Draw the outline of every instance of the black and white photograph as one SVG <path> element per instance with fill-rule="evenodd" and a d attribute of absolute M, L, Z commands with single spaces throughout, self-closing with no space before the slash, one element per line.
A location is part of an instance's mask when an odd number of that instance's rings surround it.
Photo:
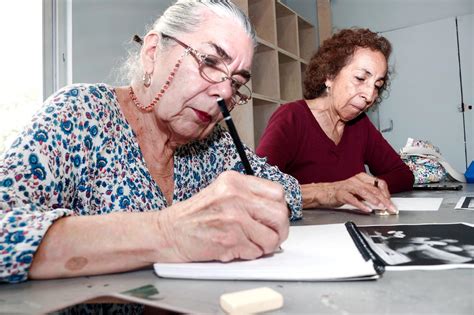
<path fill-rule="evenodd" d="M 403 225 L 367 226 L 358 227 L 359 229 L 366 238 L 370 246 L 374 251 L 386 264 L 389 268 L 393 266 L 403 269 L 410 269 L 410 267 L 416 267 L 412 269 L 444 269 L 464 267 L 465 268 L 474 268 L 474 228 L 468 224 L 460 223 L 453 223 L 451 224 L 425 224 Z"/>
<path fill-rule="evenodd" d="M 465 196 L 461 197 L 456 205 L 455 209 L 462 210 L 474 210 L 474 197 L 472 196 Z"/>

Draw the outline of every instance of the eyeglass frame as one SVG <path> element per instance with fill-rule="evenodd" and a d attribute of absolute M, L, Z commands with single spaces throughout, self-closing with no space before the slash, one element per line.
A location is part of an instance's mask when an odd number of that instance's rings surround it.
<path fill-rule="evenodd" d="M 197 61 L 199 65 L 199 71 L 201 76 L 207 81 L 213 83 L 219 83 L 230 79 L 233 90 L 232 99 L 234 96 L 238 96 L 240 100 L 237 102 L 233 99 L 232 106 L 229 110 L 233 109 L 235 105 L 244 105 L 248 103 L 252 98 L 252 91 L 247 85 L 251 77 L 244 83 L 240 82 L 232 77 L 230 72 L 226 64 L 222 58 L 218 56 L 210 54 L 206 54 L 202 53 L 174 37 L 163 33 L 161 33 L 162 38 L 172 39 L 173 40 L 188 51 Z M 210 56 L 222 62 L 221 63 L 226 69 L 215 68 L 220 71 L 225 75 L 221 79 L 221 81 L 217 81 L 209 77 L 204 73 L 202 69 L 203 65 L 206 66 L 204 60 Z M 244 98 L 242 94 L 237 91 L 239 90 L 234 88 L 234 85 L 241 86 L 238 88 L 245 87 L 249 92 L 248 98 Z"/>

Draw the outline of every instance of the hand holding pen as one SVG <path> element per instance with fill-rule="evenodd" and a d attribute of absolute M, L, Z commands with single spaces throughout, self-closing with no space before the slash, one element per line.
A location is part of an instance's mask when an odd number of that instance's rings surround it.
<path fill-rule="evenodd" d="M 315 195 L 319 195 L 320 203 L 326 205 L 339 206 L 347 204 L 352 206 L 367 214 L 375 213 L 380 215 L 387 214 L 397 214 L 398 211 L 391 201 L 387 183 L 381 179 L 375 178 L 364 171 L 345 180 L 335 182 L 314 184 L 315 185 L 309 188 L 315 191 Z"/>
<path fill-rule="evenodd" d="M 195 261 L 210 260 L 229 261 L 235 259 L 253 259 L 279 250 L 281 243 L 288 239 L 289 225 L 285 197 L 285 192 L 280 184 L 255 176 L 249 176 L 233 171 L 226 171 L 221 174 L 208 186 L 197 194 L 183 202 L 173 205 L 178 211 L 165 210 L 159 213 L 168 230 L 169 241 L 179 249 L 177 260 L 174 256 L 171 261 Z M 232 123 L 231 118 L 226 121 L 247 173 L 253 174 L 242 144 Z M 220 107 L 225 117 L 230 117 L 228 110 L 221 99 Z M 173 237 L 177 233 L 180 237 Z"/>
<path fill-rule="evenodd" d="M 222 98 L 218 98 L 217 101 L 219 107 L 222 113 L 230 134 L 232 138 L 237 150 L 244 167 L 246 175 L 254 175 L 254 172 L 249 162 L 242 143 L 236 129 L 229 111 L 226 105 L 224 100 Z M 291 217 L 291 210 L 287 203 L 288 216 Z"/>
<path fill-rule="evenodd" d="M 214 260 L 227 262 L 236 259 L 253 259 L 278 251 L 282 243 L 287 239 L 289 231 L 289 221 L 286 213 L 285 194 L 280 184 L 254 176 L 250 176 L 234 171 L 224 171 L 208 186 L 187 200 L 175 204 L 171 207 L 159 212 L 160 221 L 165 232 L 167 244 L 172 244 L 175 250 L 163 251 L 158 255 L 170 255 L 164 258 L 170 262 L 210 261 Z"/>
<path fill-rule="evenodd" d="M 357 176 L 366 182 L 368 181 L 368 185 L 374 187 L 367 189 L 367 192 L 363 198 L 365 203 L 371 211 L 373 213 L 377 215 L 385 215 L 396 214 L 399 212 L 390 200 L 391 196 L 388 187 L 385 181 L 376 177 L 372 177 L 372 176 L 365 173 L 361 173 L 355 176 Z"/>
<path fill-rule="evenodd" d="M 390 204 L 389 206 L 385 206 L 381 208 L 373 207 L 372 205 L 372 210 L 374 214 L 378 215 L 382 215 L 398 214 L 398 211 L 394 205 L 393 205 L 390 200 Z M 375 188 L 379 188 L 382 192 L 386 198 L 390 199 L 390 194 L 388 190 L 387 184 L 383 181 L 377 178 L 375 178 L 373 184 Z"/>

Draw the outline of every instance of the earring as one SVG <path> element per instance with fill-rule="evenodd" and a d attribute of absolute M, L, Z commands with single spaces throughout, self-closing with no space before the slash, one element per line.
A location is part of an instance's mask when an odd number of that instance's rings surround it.
<path fill-rule="evenodd" d="M 148 72 L 144 72 L 146 73 L 144 74 L 142 80 L 143 80 L 143 84 L 147 89 L 151 84 L 151 74 L 148 73 Z"/>
<path fill-rule="evenodd" d="M 189 53 L 189 49 L 186 49 L 185 51 L 178 60 L 170 74 L 160 90 L 155 96 L 151 103 L 146 106 L 140 103 L 138 99 L 133 90 L 132 86 L 129 87 L 129 95 L 133 103 L 139 108 L 147 112 L 152 111 L 154 107 L 159 101 L 163 95 L 169 87 L 177 71 L 181 64 L 184 57 Z M 145 87 L 149 87 L 151 83 L 151 76 L 149 73 L 145 73 L 143 77 L 143 83 Z"/>

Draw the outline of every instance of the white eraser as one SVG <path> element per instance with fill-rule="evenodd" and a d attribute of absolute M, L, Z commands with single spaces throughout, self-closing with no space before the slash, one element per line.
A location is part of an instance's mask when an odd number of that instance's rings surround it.
<path fill-rule="evenodd" d="M 376 215 L 381 216 L 387 216 L 391 214 L 385 209 L 373 209 L 373 213 Z"/>
<path fill-rule="evenodd" d="M 220 298 L 220 305 L 228 314 L 253 314 L 277 309 L 283 306 L 283 296 L 273 289 L 266 287 L 259 288 L 223 294 Z"/>

